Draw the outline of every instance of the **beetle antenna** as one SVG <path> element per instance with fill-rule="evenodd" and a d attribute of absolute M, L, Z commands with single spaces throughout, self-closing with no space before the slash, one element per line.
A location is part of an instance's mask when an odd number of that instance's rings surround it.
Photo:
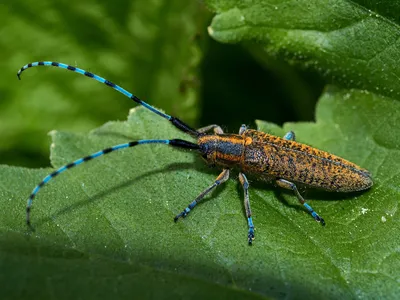
<path fill-rule="evenodd" d="M 48 175 L 35 187 L 29 197 L 27 202 L 26 213 L 26 222 L 29 227 L 30 225 L 30 213 L 33 201 L 39 190 L 53 178 L 67 170 L 99 157 L 104 155 L 118 150 L 145 144 L 163 144 L 168 145 L 179 148 L 186 149 L 198 150 L 200 148 L 197 144 L 187 141 L 179 139 L 163 140 L 157 140 L 153 139 L 151 140 L 139 140 L 113 146 L 94 153 L 85 157 L 76 160 L 59 168 Z"/>
<path fill-rule="evenodd" d="M 76 67 L 71 66 L 63 63 L 48 61 L 43 61 L 37 62 L 30 63 L 24 66 L 18 71 L 17 75 L 20 80 L 21 73 L 27 69 L 32 67 L 43 66 L 53 66 L 72 71 L 96 80 L 97 81 L 103 83 L 117 91 L 123 94 L 137 103 L 145 107 L 154 113 L 166 119 L 172 123 L 175 127 L 184 132 L 194 137 L 199 137 L 200 133 L 179 119 L 162 112 L 139 98 L 118 85 L 111 82 L 102 77 L 95 74 Z"/>

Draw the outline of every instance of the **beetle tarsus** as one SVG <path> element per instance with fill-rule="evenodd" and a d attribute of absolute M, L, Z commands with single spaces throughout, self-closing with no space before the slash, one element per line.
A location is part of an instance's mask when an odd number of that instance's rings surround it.
<path fill-rule="evenodd" d="M 249 230 L 248 237 L 248 244 L 251 246 L 253 242 L 253 241 L 255 238 L 254 232 L 254 228 L 250 228 Z"/>
<path fill-rule="evenodd" d="M 177 222 L 181 217 L 184 218 L 188 215 L 188 212 L 185 210 L 183 211 L 179 214 L 174 217 L 174 222 Z"/>

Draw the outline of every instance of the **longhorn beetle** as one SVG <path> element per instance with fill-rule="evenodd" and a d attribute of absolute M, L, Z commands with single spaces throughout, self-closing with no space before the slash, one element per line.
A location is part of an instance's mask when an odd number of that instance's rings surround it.
<path fill-rule="evenodd" d="M 30 213 L 33 200 L 41 188 L 53 178 L 65 171 L 81 164 L 117 150 L 147 144 L 163 144 L 178 148 L 196 150 L 209 164 L 217 166 L 223 169 L 214 182 L 194 199 L 182 212 L 175 216 L 174 221 L 187 216 L 201 200 L 215 188 L 228 180 L 232 168 L 239 169 L 239 179 L 244 191 L 244 204 L 248 225 L 248 242 L 251 246 L 254 239 L 254 227 L 248 192 L 249 184 L 245 174 L 250 174 L 261 181 L 273 182 L 278 186 L 285 189 L 292 190 L 299 201 L 308 211 L 315 220 L 325 226 L 325 221 L 306 202 L 297 189 L 296 183 L 328 191 L 347 192 L 361 191 L 370 188 L 373 183 L 369 172 L 355 164 L 329 153 L 295 141 L 295 134 L 291 130 L 282 138 L 258 131 L 249 129 L 244 124 L 240 128 L 238 134 L 225 134 L 219 125 L 211 125 L 195 130 L 179 119 L 160 111 L 119 86 L 99 76 L 76 67 L 56 62 L 45 61 L 31 63 L 24 66 L 16 73 L 19 79 L 22 72 L 30 67 L 43 66 L 54 66 L 75 72 L 94 79 L 116 90 L 156 114 L 168 120 L 178 129 L 196 139 L 196 143 L 178 139 L 163 139 L 139 140 L 113 146 L 76 160 L 59 168 L 48 175 L 34 188 L 27 201 L 26 214 L 26 223 L 30 227 Z"/>

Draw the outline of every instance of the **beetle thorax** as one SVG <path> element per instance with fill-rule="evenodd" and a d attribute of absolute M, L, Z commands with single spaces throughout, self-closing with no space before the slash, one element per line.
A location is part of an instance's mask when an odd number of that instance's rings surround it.
<path fill-rule="evenodd" d="M 212 135 L 207 135 L 201 136 L 198 140 L 198 144 L 203 157 L 209 164 L 216 165 L 224 167 L 232 167 L 241 163 L 243 155 L 244 149 L 244 140 L 241 135 L 233 134 L 216 134 Z"/>

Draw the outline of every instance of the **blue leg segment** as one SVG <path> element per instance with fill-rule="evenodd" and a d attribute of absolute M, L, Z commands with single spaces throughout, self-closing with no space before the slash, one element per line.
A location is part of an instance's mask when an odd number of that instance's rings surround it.
<path fill-rule="evenodd" d="M 154 113 L 166 119 L 172 123 L 176 127 L 182 131 L 191 135 L 195 137 L 199 136 L 198 132 L 180 120 L 165 113 L 164 113 L 145 102 L 123 88 L 102 77 L 95 74 L 76 67 L 71 66 L 63 63 L 48 61 L 43 61 L 37 62 L 30 63 L 22 67 L 17 73 L 17 77 L 21 80 L 21 73 L 27 69 L 32 67 L 43 66 L 51 66 L 60 68 L 72 71 L 82 75 L 86 76 L 106 85 L 121 93 L 132 100 L 148 109 Z"/>
<path fill-rule="evenodd" d="M 310 212 L 312 216 L 317 222 L 322 222 L 320 223 L 324 226 L 325 225 L 325 221 L 315 212 L 311 206 L 306 203 L 303 203 L 303 206 Z"/>
<path fill-rule="evenodd" d="M 301 195 L 298 190 L 295 184 L 291 182 L 284 179 L 279 179 L 275 181 L 277 185 L 283 188 L 288 189 L 293 191 L 301 204 L 307 209 L 315 220 L 315 221 L 320 222 L 322 226 L 325 226 L 325 222 L 323 218 L 318 215 L 312 208 L 311 206 L 307 204 L 305 200 Z"/>
<path fill-rule="evenodd" d="M 177 222 L 177 221 L 180 217 L 185 218 L 189 213 L 197 204 L 199 201 L 200 200 L 196 198 L 196 200 L 194 200 L 189 204 L 187 208 L 184 209 L 181 213 L 174 217 L 174 221 Z"/>
<path fill-rule="evenodd" d="M 190 211 L 192 211 L 197 204 L 208 194 L 216 187 L 223 183 L 229 179 L 229 169 L 224 169 L 217 178 L 212 185 L 211 185 L 206 189 L 194 200 L 179 214 L 174 217 L 174 221 L 177 222 L 181 217 L 184 218 L 188 215 Z"/>
<path fill-rule="evenodd" d="M 249 217 L 248 220 L 248 228 L 249 226 L 248 235 L 248 241 L 249 245 L 252 245 L 253 240 L 255 239 L 254 230 L 254 225 L 252 219 L 252 217 Z"/>
<path fill-rule="evenodd" d="M 250 204 L 248 191 L 249 187 L 249 183 L 244 173 L 240 172 L 239 175 L 239 180 L 243 188 L 244 192 L 244 205 L 248 222 L 248 245 L 252 245 L 253 241 L 255 238 L 254 229 L 254 225 L 252 219 L 252 214 Z"/>
<path fill-rule="evenodd" d="M 284 136 L 283 139 L 288 140 L 296 141 L 294 140 L 296 140 L 295 133 L 292 131 L 287 132 Z"/>
<path fill-rule="evenodd" d="M 163 144 L 186 149 L 199 149 L 198 145 L 190 142 L 178 139 L 173 139 L 171 140 L 139 140 L 113 146 L 94 153 L 85 157 L 76 160 L 68 164 L 63 166 L 46 176 L 33 190 L 29 197 L 27 202 L 26 213 L 26 223 L 30 226 L 30 213 L 33 201 L 40 189 L 52 179 L 67 170 L 104 155 L 118 150 L 145 144 Z"/>

